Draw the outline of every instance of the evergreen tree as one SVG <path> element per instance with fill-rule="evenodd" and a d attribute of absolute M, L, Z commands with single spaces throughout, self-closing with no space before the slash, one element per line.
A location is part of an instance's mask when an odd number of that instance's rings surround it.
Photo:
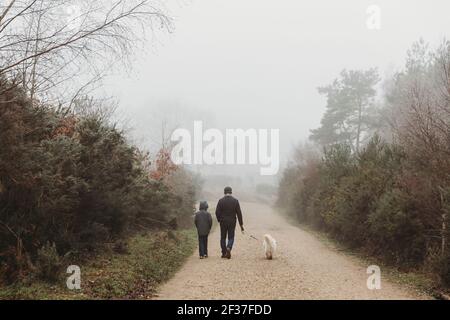
<path fill-rule="evenodd" d="M 325 146 L 340 143 L 345 143 L 352 146 L 357 153 L 360 149 L 365 132 L 369 131 L 373 126 L 375 116 L 373 105 L 376 94 L 375 86 L 380 80 L 377 70 L 373 68 L 366 71 L 351 71 L 343 70 L 338 78 L 330 85 L 318 89 L 319 93 L 327 97 L 327 104 L 326 111 L 321 123 L 321 127 L 312 131 L 311 139 L 316 142 Z"/>

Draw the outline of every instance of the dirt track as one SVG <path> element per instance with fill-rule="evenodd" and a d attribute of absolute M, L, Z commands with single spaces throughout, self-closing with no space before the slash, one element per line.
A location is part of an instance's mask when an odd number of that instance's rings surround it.
<path fill-rule="evenodd" d="M 382 288 L 378 290 L 369 290 L 366 284 L 368 276 L 366 272 L 367 266 L 357 259 L 338 252 L 335 248 L 329 247 L 310 233 L 291 225 L 283 218 L 278 215 L 267 205 L 251 203 L 242 203 L 245 224 L 247 229 L 246 236 L 237 231 L 236 243 L 232 260 L 220 259 L 219 232 L 217 227 L 210 237 L 209 251 L 210 259 L 200 260 L 196 254 L 192 256 L 178 273 L 160 289 L 159 299 L 285 299 L 428 299 L 428 297 L 408 288 L 403 288 L 384 279 L 382 269 Z M 261 243 L 249 237 L 250 233 L 260 240 L 265 233 L 269 233 L 278 241 L 278 250 L 276 259 L 271 261 L 265 260 Z"/>

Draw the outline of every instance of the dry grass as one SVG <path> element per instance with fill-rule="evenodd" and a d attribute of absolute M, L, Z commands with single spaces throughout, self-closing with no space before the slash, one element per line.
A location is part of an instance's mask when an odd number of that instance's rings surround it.
<path fill-rule="evenodd" d="M 147 299 L 152 298 L 158 285 L 171 277 L 183 263 L 187 257 L 191 255 L 196 245 L 196 233 L 192 230 L 175 232 L 170 235 L 166 232 L 161 232 L 135 236 L 128 241 L 128 252 L 124 254 L 115 253 L 111 250 L 107 250 L 92 260 L 80 264 L 82 272 L 82 290 L 76 291 L 68 290 L 65 284 L 67 275 L 61 274 L 61 280 L 54 285 L 39 281 L 28 280 L 12 286 L 0 287 L 0 299 L 51 300 L 60 299 L 64 300 L 71 299 Z"/>

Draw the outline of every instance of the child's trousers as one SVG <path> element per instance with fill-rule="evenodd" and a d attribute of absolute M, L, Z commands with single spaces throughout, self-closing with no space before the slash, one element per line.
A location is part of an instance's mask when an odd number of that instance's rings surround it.
<path fill-rule="evenodd" d="M 200 236 L 200 235 L 198 236 L 199 242 L 199 253 L 200 257 L 203 257 L 208 255 L 208 236 Z"/>

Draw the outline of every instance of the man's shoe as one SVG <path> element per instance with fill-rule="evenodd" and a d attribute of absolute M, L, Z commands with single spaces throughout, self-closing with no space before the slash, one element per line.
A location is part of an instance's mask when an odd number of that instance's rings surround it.
<path fill-rule="evenodd" d="M 221 258 L 224 259 L 228 258 L 227 257 L 227 254 L 226 253 L 222 253 L 222 254 Z"/>
<path fill-rule="evenodd" d="M 227 249 L 226 259 L 227 257 L 227 259 L 231 259 L 231 249 Z"/>
<path fill-rule="evenodd" d="M 204 258 L 207 259 L 208 257 L 208 255 L 205 255 Z"/>
<path fill-rule="evenodd" d="M 200 256 L 200 259 L 204 259 L 204 256 Z"/>

